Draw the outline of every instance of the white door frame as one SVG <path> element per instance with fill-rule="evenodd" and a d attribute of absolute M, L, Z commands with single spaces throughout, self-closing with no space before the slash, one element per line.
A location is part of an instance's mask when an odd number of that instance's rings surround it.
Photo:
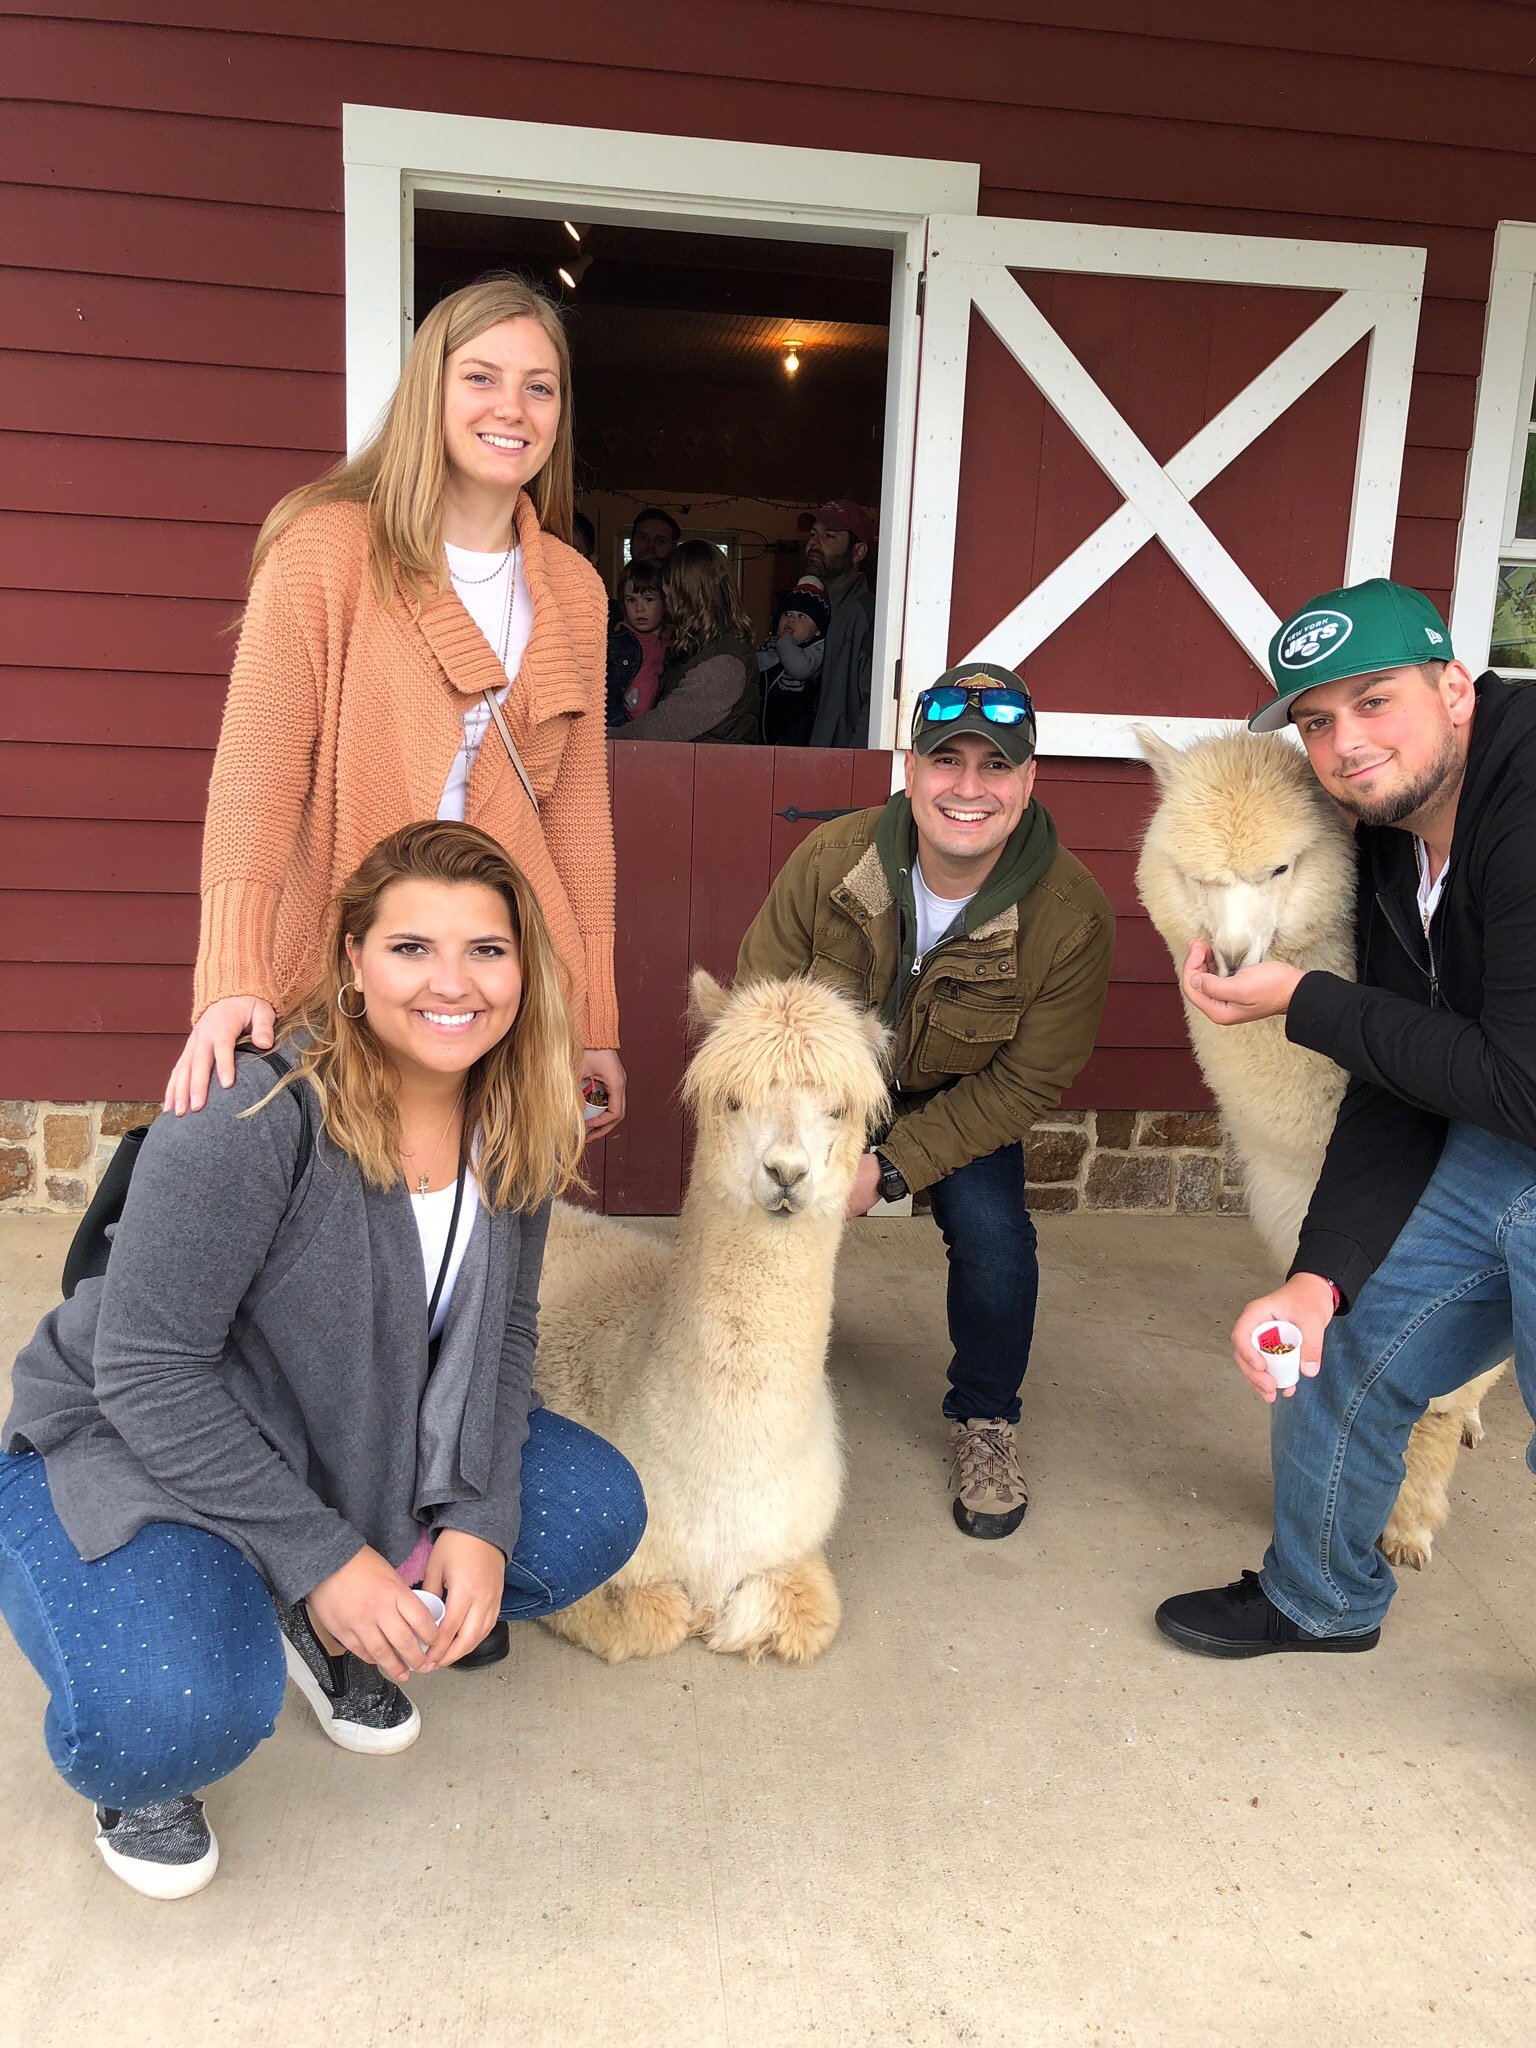
<path fill-rule="evenodd" d="M 1536 223 L 1504 221 L 1496 233 L 1472 442 L 1468 459 L 1462 520 L 1458 540 L 1450 630 L 1455 654 L 1476 673 L 1487 666 L 1496 601 L 1501 556 L 1536 553 L 1528 541 L 1507 549 L 1507 537 L 1513 535 L 1536 377 Z"/>
<path fill-rule="evenodd" d="M 918 375 L 918 293 L 928 216 L 974 214 L 979 191 L 978 165 L 542 124 L 348 104 L 343 108 L 348 446 L 364 442 L 395 387 L 412 330 L 414 218 L 417 205 L 789 240 L 870 245 L 894 252 L 877 572 L 871 747 L 894 744 L 898 707 L 888 683 L 901 645 Z"/>
<path fill-rule="evenodd" d="M 1144 544 L 1156 536 L 1267 678 L 1266 647 L 1279 618 L 1194 509 L 1192 499 L 1363 336 L 1370 336 L 1344 582 L 1390 573 L 1425 254 L 1421 249 L 969 217 L 931 222 L 906 622 L 900 736 L 906 737 L 915 690 L 947 666 L 971 309 L 978 312 L 1124 497 L 1124 504 L 962 657 L 1017 666 Z M 1009 272 L 1013 269 L 1256 284 L 1341 294 L 1309 327 L 1165 465 L 1158 463 Z M 1230 723 L 1217 720 L 1060 712 L 1044 708 L 1039 722 L 1042 753 L 1131 758 L 1139 753 L 1130 726 L 1143 721 L 1178 742 Z"/>

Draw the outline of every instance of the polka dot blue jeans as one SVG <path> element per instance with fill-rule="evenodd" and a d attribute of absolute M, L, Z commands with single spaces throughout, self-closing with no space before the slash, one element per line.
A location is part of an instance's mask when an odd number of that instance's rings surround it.
<path fill-rule="evenodd" d="M 68 1785 L 95 1803 L 119 1809 L 147 1805 L 203 1789 L 235 1770 L 272 1731 L 285 1692 L 285 1662 L 271 1594 L 259 1574 L 232 1544 L 200 1529 L 169 1522 L 149 1524 L 123 1547 L 94 1563 L 83 1562 L 55 1514 L 41 1456 L 0 1454 L 0 1613 L 50 1693 L 43 1727 L 50 1758 Z M 645 1529 L 645 1503 L 635 1470 L 607 1441 L 567 1419 L 541 1408 L 532 1414 L 522 1467 L 522 1526 L 507 1572 L 504 1618 L 533 1618 L 565 1607 L 603 1584 L 630 1556 Z"/>

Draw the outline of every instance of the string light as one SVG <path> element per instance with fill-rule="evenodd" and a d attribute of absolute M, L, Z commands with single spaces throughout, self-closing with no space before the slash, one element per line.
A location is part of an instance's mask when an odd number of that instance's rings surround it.
<path fill-rule="evenodd" d="M 803 345 L 798 341 L 790 341 L 788 353 L 784 356 L 784 369 L 788 375 L 793 376 L 798 373 L 800 366 L 799 348 Z"/>

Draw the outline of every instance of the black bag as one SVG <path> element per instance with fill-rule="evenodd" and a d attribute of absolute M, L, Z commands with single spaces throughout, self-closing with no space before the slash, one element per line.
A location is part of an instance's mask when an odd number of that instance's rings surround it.
<path fill-rule="evenodd" d="M 135 1127 L 122 1136 L 72 1240 L 64 1262 L 62 1288 L 64 1300 L 71 1298 L 81 1281 L 106 1273 L 111 1247 L 111 1236 L 122 1215 L 130 1183 L 149 1125 Z M 302 1123 L 300 1142 L 289 1192 L 295 1191 L 308 1165 L 313 1147 L 308 1087 L 301 1085 L 297 1091 Z M 292 1070 L 292 1063 L 273 1050 L 260 1055 L 278 1077 L 285 1078 Z"/>

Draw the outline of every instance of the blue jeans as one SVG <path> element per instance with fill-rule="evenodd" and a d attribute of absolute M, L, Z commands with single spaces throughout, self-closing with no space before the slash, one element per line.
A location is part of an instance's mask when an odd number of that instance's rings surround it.
<path fill-rule="evenodd" d="M 1438 1168 L 1391 1251 L 1360 1292 L 1348 1316 L 1335 1317 L 1326 1334 L 1320 1374 L 1274 1404 L 1272 1427 L 1276 1530 L 1260 1577 L 1269 1599 L 1304 1630 L 1317 1635 L 1361 1634 L 1380 1624 L 1395 1590 L 1395 1576 L 1376 1546 L 1402 1482 L 1407 1437 L 1432 1398 L 1449 1393 L 1514 1352 L 1522 1397 L 1536 1417 L 1536 1151 L 1466 1125 L 1452 1125 Z M 1526 1460 L 1536 1471 L 1536 1441 Z"/>
<path fill-rule="evenodd" d="M 180 1523 L 152 1522 L 117 1551 L 93 1563 L 83 1563 L 54 1511 L 42 1457 L 0 1455 L 0 1613 L 50 1693 L 43 1726 L 50 1758 L 68 1785 L 97 1804 L 117 1808 L 145 1806 L 201 1789 L 234 1771 L 273 1730 L 286 1684 L 284 1653 L 271 1592 L 253 1566 L 225 1539 Z M 552 1613 L 596 1589 L 623 1565 L 640 1540 L 647 1519 L 640 1483 L 628 1461 L 607 1442 L 568 1419 L 541 1408 L 532 1414 L 522 1467 L 522 1526 L 508 1572 L 502 1617 L 516 1620 Z"/>
<path fill-rule="evenodd" d="M 932 1186 L 929 1193 L 933 1214 L 946 1244 L 949 1269 L 947 1304 L 949 1333 L 954 1349 L 943 1413 L 952 1420 L 999 1417 L 1016 1424 L 1021 1414 L 1019 1392 L 1030 1357 L 1039 1286 L 1036 1230 L 1026 1204 L 1023 1147 L 1017 1143 L 968 1163 Z"/>

